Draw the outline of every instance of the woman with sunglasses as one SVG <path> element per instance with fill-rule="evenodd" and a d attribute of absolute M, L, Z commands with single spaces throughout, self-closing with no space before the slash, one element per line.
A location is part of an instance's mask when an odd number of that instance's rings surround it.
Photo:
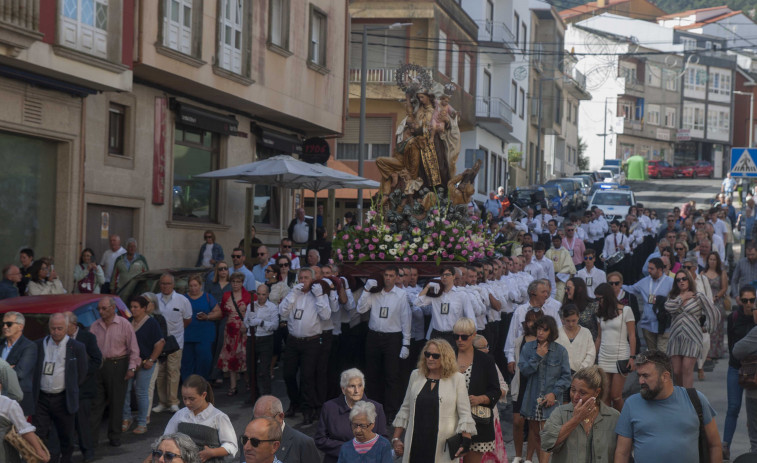
<path fill-rule="evenodd" d="M 578 308 L 579 314 L 579 324 L 589 330 L 592 335 L 592 339 L 596 339 L 598 330 L 596 317 L 597 307 L 597 302 L 593 299 L 589 297 L 587 289 L 586 282 L 581 278 L 574 276 L 567 281 L 565 295 L 563 299 L 563 305 L 572 304 Z"/>
<path fill-rule="evenodd" d="M 473 438 L 470 451 L 464 458 L 464 463 L 477 463 L 481 461 L 484 453 L 495 450 L 494 421 L 493 417 L 496 404 L 500 397 L 501 393 L 497 371 L 493 357 L 474 348 L 473 341 L 476 334 L 475 322 L 470 318 L 462 317 L 454 325 L 453 330 L 457 351 L 457 357 L 458 371 L 464 375 L 468 391 L 470 405 L 477 432 Z"/>
<path fill-rule="evenodd" d="M 276 259 L 276 263 L 279 267 L 279 273 L 280 277 L 279 280 L 284 282 L 289 288 L 292 288 L 296 282 L 297 278 L 296 272 L 293 270 L 296 270 L 293 262 L 288 255 L 281 255 Z"/>
<path fill-rule="evenodd" d="M 204 232 L 204 243 L 201 245 L 195 267 L 213 267 L 220 261 L 224 259 L 224 254 L 223 249 L 220 244 L 216 243 L 216 238 L 215 234 L 211 229 Z"/>
<path fill-rule="evenodd" d="M 172 434 L 178 432 L 185 434 L 198 446 L 198 461 L 219 463 L 227 457 L 236 455 L 238 448 L 237 439 L 234 429 L 228 416 L 214 407 L 214 397 L 212 388 L 206 380 L 198 375 L 192 375 L 182 383 L 181 394 L 185 407 L 176 412 L 168 423 L 164 431 L 164 435 Z"/>
<path fill-rule="evenodd" d="M 579 370 L 573 377 L 569 391 L 570 395 L 570 402 L 561 406 L 549 416 L 541 433 L 541 443 L 543 451 L 552 453 L 553 463 L 585 462 L 594 463 L 613 461 L 616 445 L 615 427 L 620 415 L 618 411 L 603 404 L 600 399 L 607 386 L 604 371 L 596 364 Z"/>
<path fill-rule="evenodd" d="M 245 313 L 252 301 L 252 296 L 244 287 L 245 275 L 238 271 L 231 276 L 232 291 L 223 294 L 221 306 L 222 316 L 226 318 L 223 349 L 218 361 L 218 368 L 225 372 L 229 372 L 230 386 L 227 395 L 232 396 L 237 394 L 237 381 L 239 373 L 247 371 L 246 358 L 246 332 L 243 322 Z"/>
<path fill-rule="evenodd" d="M 694 279 L 688 271 L 681 270 L 676 273 L 675 283 L 665 303 L 665 308 L 672 317 L 667 354 L 671 357 L 676 384 L 689 388 L 693 387 L 693 372 L 696 361 L 704 348 L 702 328 L 709 332 L 720 322 L 720 315 L 707 297 L 702 293 L 697 291 Z M 704 323 L 700 324 L 700 316 L 705 316 Z"/>
<path fill-rule="evenodd" d="M 548 462 L 549 455 L 541 449 L 540 433 L 546 421 L 554 410 L 561 404 L 564 391 L 569 388 L 571 382 L 569 357 L 566 349 L 556 341 L 559 335 L 557 324 L 554 318 L 550 316 L 545 316 L 535 321 L 536 335 L 536 340 L 528 343 L 524 346 L 519 362 L 520 372 L 528 380 L 522 391 L 521 415 L 528 420 L 528 441 L 526 461 L 530 461 L 538 450 L 538 462 Z"/>
<path fill-rule="evenodd" d="M 167 434 L 160 437 L 153 443 L 152 448 L 151 463 L 200 463 L 200 459 L 198 454 L 199 450 L 192 440 L 186 434 L 178 433 Z"/>
<path fill-rule="evenodd" d="M 756 326 L 754 318 L 755 299 L 757 298 L 757 289 L 750 284 L 739 289 L 739 304 L 727 319 L 727 332 L 728 338 L 729 360 L 727 375 L 727 412 L 725 420 L 723 435 L 723 460 L 730 459 L 730 445 L 736 430 L 739 413 L 741 409 L 744 390 L 739 383 L 739 370 L 742 364 L 733 354 L 733 349 L 736 343 L 742 339 Z"/>
<path fill-rule="evenodd" d="M 471 414 L 470 402 L 464 376 L 459 373 L 454 351 L 447 341 L 440 339 L 431 339 L 425 345 L 416 369 L 412 372 L 403 403 L 393 423 L 394 429 L 392 445 L 396 455 L 402 457 L 403 463 L 426 463 L 430 461 L 446 463 L 451 463 L 470 450 L 471 438 L 476 432 L 476 426 Z M 451 459 L 446 444 L 448 439 L 459 434 L 463 435 L 460 446 L 455 453 L 455 458 Z"/>
<path fill-rule="evenodd" d="M 676 273 L 682 266 L 686 258 L 689 249 L 686 240 L 681 240 L 679 239 L 675 241 L 674 246 L 675 260 L 678 265 L 674 267 Z"/>
<path fill-rule="evenodd" d="M 730 304 L 730 300 L 728 295 L 729 283 L 728 275 L 723 266 L 720 254 L 714 251 L 708 255 L 704 270 L 702 274 L 705 278 L 705 283 L 709 283 L 714 307 L 720 314 L 720 321 L 714 328 L 710 336 L 710 347 L 707 354 L 708 358 L 720 359 L 726 351 L 724 344 L 725 324 L 727 313 L 731 309 Z"/>
<path fill-rule="evenodd" d="M 635 353 L 637 349 L 636 319 L 631 308 L 617 300 L 614 289 L 610 284 L 603 284 L 598 287 L 595 293 L 599 301 L 599 309 L 597 313 L 599 324 L 599 335 L 595 342 L 595 346 L 598 353 L 598 364 L 608 376 L 608 388 L 603 389 L 605 403 L 619 411 L 623 409 L 624 401 L 622 394 L 627 374 L 620 371 L 618 364 L 629 371 L 633 371 L 635 367 Z M 616 276 L 612 274 L 611 281 L 618 281 Z"/>

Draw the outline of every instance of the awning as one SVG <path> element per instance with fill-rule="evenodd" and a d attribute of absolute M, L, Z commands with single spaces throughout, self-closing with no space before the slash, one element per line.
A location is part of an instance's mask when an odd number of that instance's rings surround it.
<path fill-rule="evenodd" d="M 295 154 L 300 155 L 303 153 L 302 146 L 302 142 L 296 138 L 282 133 L 261 129 L 260 136 L 258 141 L 263 147 L 286 154 Z"/>
<path fill-rule="evenodd" d="M 194 127 L 213 132 L 227 135 L 236 134 L 238 126 L 238 121 L 234 116 L 217 113 L 195 106 L 178 101 L 172 98 L 170 102 L 170 107 L 177 113 L 177 122 L 184 126 Z"/>
<path fill-rule="evenodd" d="M 58 91 L 78 97 L 85 97 L 89 95 L 96 94 L 97 90 L 67 82 L 62 80 L 28 71 L 21 70 L 10 66 L 0 65 L 0 75 L 40 87 Z"/>

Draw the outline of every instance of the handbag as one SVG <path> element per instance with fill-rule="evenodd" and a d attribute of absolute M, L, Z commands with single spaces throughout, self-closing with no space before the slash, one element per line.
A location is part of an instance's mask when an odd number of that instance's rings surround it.
<path fill-rule="evenodd" d="M 738 383 L 743 389 L 750 390 L 757 389 L 757 355 L 750 355 L 742 360 L 738 373 Z"/>
<path fill-rule="evenodd" d="M 18 433 L 14 425 L 10 429 L 6 434 L 4 439 L 13 447 L 17 450 L 22 461 L 30 463 L 41 463 L 43 460 L 39 458 L 31 444 Z M 50 455 L 49 451 L 41 439 L 38 439 L 40 445 L 45 452 L 48 460 L 50 459 Z"/>
<path fill-rule="evenodd" d="M 462 447 L 463 449 L 463 453 L 467 453 L 470 449 L 471 439 L 469 438 L 464 438 L 460 432 L 448 438 L 445 442 L 445 446 L 447 449 L 451 460 L 455 461 L 455 456 L 458 450 Z"/>
<path fill-rule="evenodd" d="M 690 400 L 698 416 L 699 426 L 698 441 L 699 463 L 711 463 L 708 444 L 703 419 L 703 410 L 701 401 L 695 388 L 686 388 Z"/>
<path fill-rule="evenodd" d="M 187 435 L 197 446 L 201 450 L 205 448 L 206 446 L 210 448 L 218 448 L 222 446 L 219 438 L 219 434 L 217 429 L 209 426 L 192 423 L 180 422 L 177 426 L 177 431 Z M 228 457 L 234 457 L 232 456 L 228 455 L 224 457 L 217 457 L 206 460 L 206 463 L 221 463 L 232 460 Z"/>
<path fill-rule="evenodd" d="M 165 344 L 160 356 L 159 355 L 159 359 L 163 359 L 165 360 L 168 355 L 178 351 L 180 347 L 174 335 L 168 335 L 167 330 L 167 324 L 163 315 L 155 312 L 152 316 L 157 320 L 160 327 L 165 340 Z"/>
<path fill-rule="evenodd" d="M 80 293 L 85 294 L 89 294 L 93 293 L 95 284 L 95 272 L 91 269 L 87 275 L 83 278 L 77 282 L 77 288 Z"/>
<path fill-rule="evenodd" d="M 488 407 L 481 405 L 477 405 L 475 406 L 471 406 L 471 411 L 473 419 L 477 426 L 480 425 L 488 425 L 492 423 L 492 416 L 493 418 L 492 410 Z"/>
<path fill-rule="evenodd" d="M 628 365 L 630 358 L 618 360 L 616 362 L 616 366 L 619 374 L 626 376 L 631 370 Z M 621 333 L 625 325 L 624 310 L 621 316 L 621 330 L 620 328 Z M 623 336 L 619 336 L 618 345 L 618 352 L 620 349 L 620 347 L 623 340 Z"/>

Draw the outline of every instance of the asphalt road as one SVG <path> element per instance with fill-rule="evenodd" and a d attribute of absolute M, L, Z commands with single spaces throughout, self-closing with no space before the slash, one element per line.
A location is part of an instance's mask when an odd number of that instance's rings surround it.
<path fill-rule="evenodd" d="M 698 205 L 708 203 L 719 191 L 720 180 L 696 179 L 665 179 L 645 182 L 634 182 L 630 184 L 636 195 L 638 201 L 661 212 L 669 210 L 676 205 L 680 206 L 684 202 L 694 198 Z M 150 444 L 161 434 L 170 417 L 170 413 L 152 414 L 152 420 L 145 435 L 137 436 L 130 433 L 123 433 L 121 447 L 113 448 L 108 445 L 105 426 L 101 429 L 100 446 L 97 451 L 98 461 L 120 462 L 141 462 L 148 454 Z M 717 413 L 717 421 L 721 436 L 727 407 L 726 382 L 727 360 L 723 359 L 716 363 L 714 371 L 706 373 L 705 381 L 696 381 L 695 386 L 706 395 Z M 252 405 L 244 403 L 246 397 L 241 389 L 237 396 L 227 397 L 228 382 L 225 386 L 215 389 L 216 406 L 229 416 L 238 435 L 243 431 L 252 414 Z M 733 457 L 749 451 L 749 445 L 746 428 L 746 414 L 742 405 L 737 430 L 731 448 Z M 281 370 L 277 368 L 273 386 L 275 394 L 283 400 L 285 409 L 288 405 Z M 312 436 L 315 431 L 315 425 L 302 426 L 301 415 L 292 420 L 287 419 L 288 424 Z M 508 457 L 511 461 L 514 456 L 510 429 L 504 431 L 507 444 Z M 80 458 L 77 450 L 74 462 Z"/>

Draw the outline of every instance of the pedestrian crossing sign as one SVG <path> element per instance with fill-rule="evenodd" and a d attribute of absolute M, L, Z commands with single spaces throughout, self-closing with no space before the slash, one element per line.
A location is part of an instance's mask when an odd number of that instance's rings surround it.
<path fill-rule="evenodd" d="M 733 177 L 757 177 L 757 149 L 743 148 L 735 147 L 731 149 L 731 165 L 730 172 Z"/>

